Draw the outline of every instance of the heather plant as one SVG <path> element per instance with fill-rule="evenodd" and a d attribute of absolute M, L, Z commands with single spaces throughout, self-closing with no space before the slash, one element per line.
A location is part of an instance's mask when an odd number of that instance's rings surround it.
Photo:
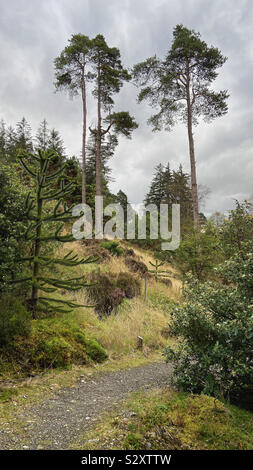
<path fill-rule="evenodd" d="M 101 317 L 110 315 L 113 311 L 117 313 L 117 309 L 124 299 L 127 298 L 131 299 L 136 296 L 140 295 L 141 291 L 140 281 L 128 273 L 122 272 L 117 275 L 109 274 L 98 271 L 92 273 L 90 277 L 91 286 L 88 291 L 88 297 L 92 303 L 94 301 L 95 310 L 98 314 Z"/>
<path fill-rule="evenodd" d="M 125 263 L 126 265 L 132 272 L 137 273 L 142 277 L 145 277 L 147 274 L 148 276 L 148 269 L 146 265 L 146 264 L 139 260 L 137 260 L 132 257 L 129 257 L 125 258 Z"/>
<path fill-rule="evenodd" d="M 131 299 L 141 294 L 141 285 L 140 280 L 129 273 L 125 272 L 121 272 L 118 276 L 117 281 L 117 286 L 125 293 L 125 297 Z"/>

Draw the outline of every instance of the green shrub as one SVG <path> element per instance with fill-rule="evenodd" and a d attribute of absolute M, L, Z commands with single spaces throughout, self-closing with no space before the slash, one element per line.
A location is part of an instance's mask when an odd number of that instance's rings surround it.
<path fill-rule="evenodd" d="M 188 272 L 195 276 L 200 280 L 205 280 L 212 274 L 214 266 L 216 266 L 222 260 L 220 243 L 218 237 L 217 230 L 210 225 L 208 225 L 197 233 L 192 233 L 186 236 L 180 244 L 179 248 L 173 252 L 174 264 L 184 277 Z"/>
<path fill-rule="evenodd" d="M 125 292 L 126 299 L 127 298 L 131 299 L 141 294 L 141 284 L 139 280 L 135 277 L 128 273 L 121 272 L 118 276 L 117 281 L 117 285 L 121 290 Z"/>
<path fill-rule="evenodd" d="M 221 277 L 223 282 L 228 285 L 237 285 L 240 292 L 244 295 L 249 299 L 253 299 L 253 240 L 241 243 L 241 250 L 228 260 L 224 262 L 222 266 L 215 268 L 216 274 Z"/>
<path fill-rule="evenodd" d="M 7 165 L 0 163 L 0 244 L 0 291 L 6 292 L 7 288 L 10 288 L 9 283 L 12 279 L 13 274 L 18 275 L 16 274 L 24 271 L 23 264 L 19 261 L 21 257 L 27 255 L 23 245 L 20 240 L 20 234 L 26 230 L 27 226 L 27 222 L 24 216 L 25 185 L 21 183 L 19 168 L 15 165 Z"/>
<path fill-rule="evenodd" d="M 104 248 L 109 251 L 112 255 L 117 256 L 119 256 L 123 254 L 123 250 L 120 245 L 119 242 L 113 240 L 111 241 L 105 241 L 100 244 L 101 247 Z"/>
<path fill-rule="evenodd" d="M 98 362 L 103 362 L 107 357 L 105 350 L 98 343 L 95 339 L 90 339 L 86 338 L 84 331 L 76 324 L 66 319 L 66 320 L 61 319 L 57 320 L 52 319 L 47 321 L 47 326 L 45 320 L 41 321 L 40 326 L 37 330 L 35 336 L 35 344 L 37 336 L 44 336 L 43 340 L 38 342 L 38 346 L 35 348 L 34 359 L 35 363 L 38 362 L 41 367 L 66 367 L 73 363 L 86 363 L 91 361 Z M 32 356 L 30 361 L 33 361 Z"/>
<path fill-rule="evenodd" d="M 31 328 L 31 315 L 27 311 L 20 301 L 14 298 L 6 297 L 1 297 L 0 316 L 0 348 L 10 345 L 15 337 L 19 336 L 23 337 L 27 337 L 29 335 Z"/>
<path fill-rule="evenodd" d="M 248 241 L 252 240 L 253 226 L 252 205 L 246 201 L 242 202 L 236 201 L 236 205 L 235 209 L 230 211 L 228 218 L 224 222 L 220 228 L 220 238 L 223 249 L 225 253 L 226 259 L 234 255 L 239 251 L 243 250 L 243 244 Z"/>
<path fill-rule="evenodd" d="M 188 281 L 185 303 L 181 307 L 174 309 L 170 325 L 171 333 L 178 336 L 182 339 L 176 349 L 168 348 L 166 353 L 168 361 L 172 361 L 175 365 L 174 372 L 177 384 L 185 390 L 195 393 L 201 392 L 215 396 L 225 395 L 237 403 L 246 407 L 253 408 L 253 310 L 252 299 L 248 289 L 250 283 L 249 276 L 244 276 L 245 269 L 253 278 L 253 252 L 247 254 L 247 259 L 237 258 L 229 262 L 230 269 L 234 268 L 234 279 L 239 278 L 238 286 L 226 286 L 212 282 L 199 283 L 191 277 Z M 218 271 L 220 276 L 228 276 L 228 265 L 226 262 Z M 229 277 L 233 279 L 232 272 Z"/>

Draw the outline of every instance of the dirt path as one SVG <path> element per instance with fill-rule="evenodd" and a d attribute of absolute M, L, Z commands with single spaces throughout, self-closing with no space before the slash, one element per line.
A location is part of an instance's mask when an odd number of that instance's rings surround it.
<path fill-rule="evenodd" d="M 0 432 L 0 449 L 69 449 L 72 443 L 79 434 L 84 432 L 106 411 L 110 410 L 129 393 L 138 390 L 152 388 L 169 384 L 172 370 L 171 365 L 163 363 L 157 363 L 105 374 L 85 382 L 81 379 L 75 388 L 65 388 L 58 391 L 54 397 L 44 402 L 38 407 L 30 409 L 28 413 L 19 412 L 17 418 L 20 423 L 20 432 L 15 434 L 11 428 Z"/>

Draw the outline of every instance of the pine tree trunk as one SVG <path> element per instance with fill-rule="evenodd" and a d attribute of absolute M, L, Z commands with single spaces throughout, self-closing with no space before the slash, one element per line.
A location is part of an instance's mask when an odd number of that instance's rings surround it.
<path fill-rule="evenodd" d="M 86 87 L 84 73 L 84 69 L 83 67 L 82 82 L 82 91 L 83 113 L 83 122 L 82 143 L 82 203 L 85 204 L 86 202 L 86 136 L 87 116 L 86 95 Z"/>
<path fill-rule="evenodd" d="M 96 155 L 96 196 L 101 196 L 102 194 L 101 172 L 101 85 L 100 81 L 101 77 L 101 71 L 100 64 L 99 62 L 98 66 L 97 89 L 98 93 L 97 98 L 97 105 L 98 121 L 97 134 Z"/>
<path fill-rule="evenodd" d="M 189 65 L 187 62 L 187 83 L 186 87 L 187 103 L 187 127 L 188 131 L 189 151 L 190 155 L 191 175 L 191 186 L 193 206 L 193 211 L 194 227 L 197 228 L 199 224 L 199 214 L 198 191 L 197 185 L 196 168 L 194 142 L 192 128 L 192 106 L 190 94 L 190 80 Z"/>

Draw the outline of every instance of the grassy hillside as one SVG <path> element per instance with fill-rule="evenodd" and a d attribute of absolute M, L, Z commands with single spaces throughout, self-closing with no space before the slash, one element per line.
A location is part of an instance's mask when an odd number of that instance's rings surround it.
<path fill-rule="evenodd" d="M 32 320 L 31 333 L 27 338 L 15 337 L 12 346 L 5 349 L 0 357 L 0 372 L 3 380 L 10 378 L 20 378 L 57 368 L 68 369 L 74 364 L 82 366 L 104 361 L 127 360 L 134 365 L 137 352 L 137 337 L 142 335 L 144 344 L 143 353 L 143 359 L 147 359 L 152 355 L 160 355 L 162 350 L 168 343 L 168 327 L 170 311 L 174 304 L 180 297 L 180 284 L 174 278 L 172 286 L 167 286 L 150 278 L 148 282 L 148 300 L 144 302 L 144 279 L 138 272 L 133 274 L 125 263 L 127 244 L 124 244 L 124 253 L 120 256 L 111 256 L 108 251 L 108 259 L 91 264 L 78 266 L 69 270 L 68 276 L 84 275 L 89 283 L 89 277 L 93 272 L 107 273 L 112 277 L 123 273 L 127 273 L 138 280 L 141 288 L 140 295 L 130 299 L 125 297 L 123 301 L 109 316 L 99 317 L 94 307 L 78 308 L 67 314 L 58 314 L 54 316 Z M 55 256 L 65 254 L 71 249 L 79 256 L 84 257 L 88 256 L 91 247 L 85 245 L 81 242 L 74 242 L 55 249 Z M 59 298 L 76 300 L 78 304 L 90 305 L 94 303 L 88 297 L 88 288 L 76 292 L 62 291 L 58 294 Z M 149 261 L 154 259 L 149 253 L 134 249 L 136 258 L 149 268 Z M 66 274 L 60 266 L 57 270 L 57 276 Z M 99 244 L 95 244 L 95 251 L 100 249 Z"/>

